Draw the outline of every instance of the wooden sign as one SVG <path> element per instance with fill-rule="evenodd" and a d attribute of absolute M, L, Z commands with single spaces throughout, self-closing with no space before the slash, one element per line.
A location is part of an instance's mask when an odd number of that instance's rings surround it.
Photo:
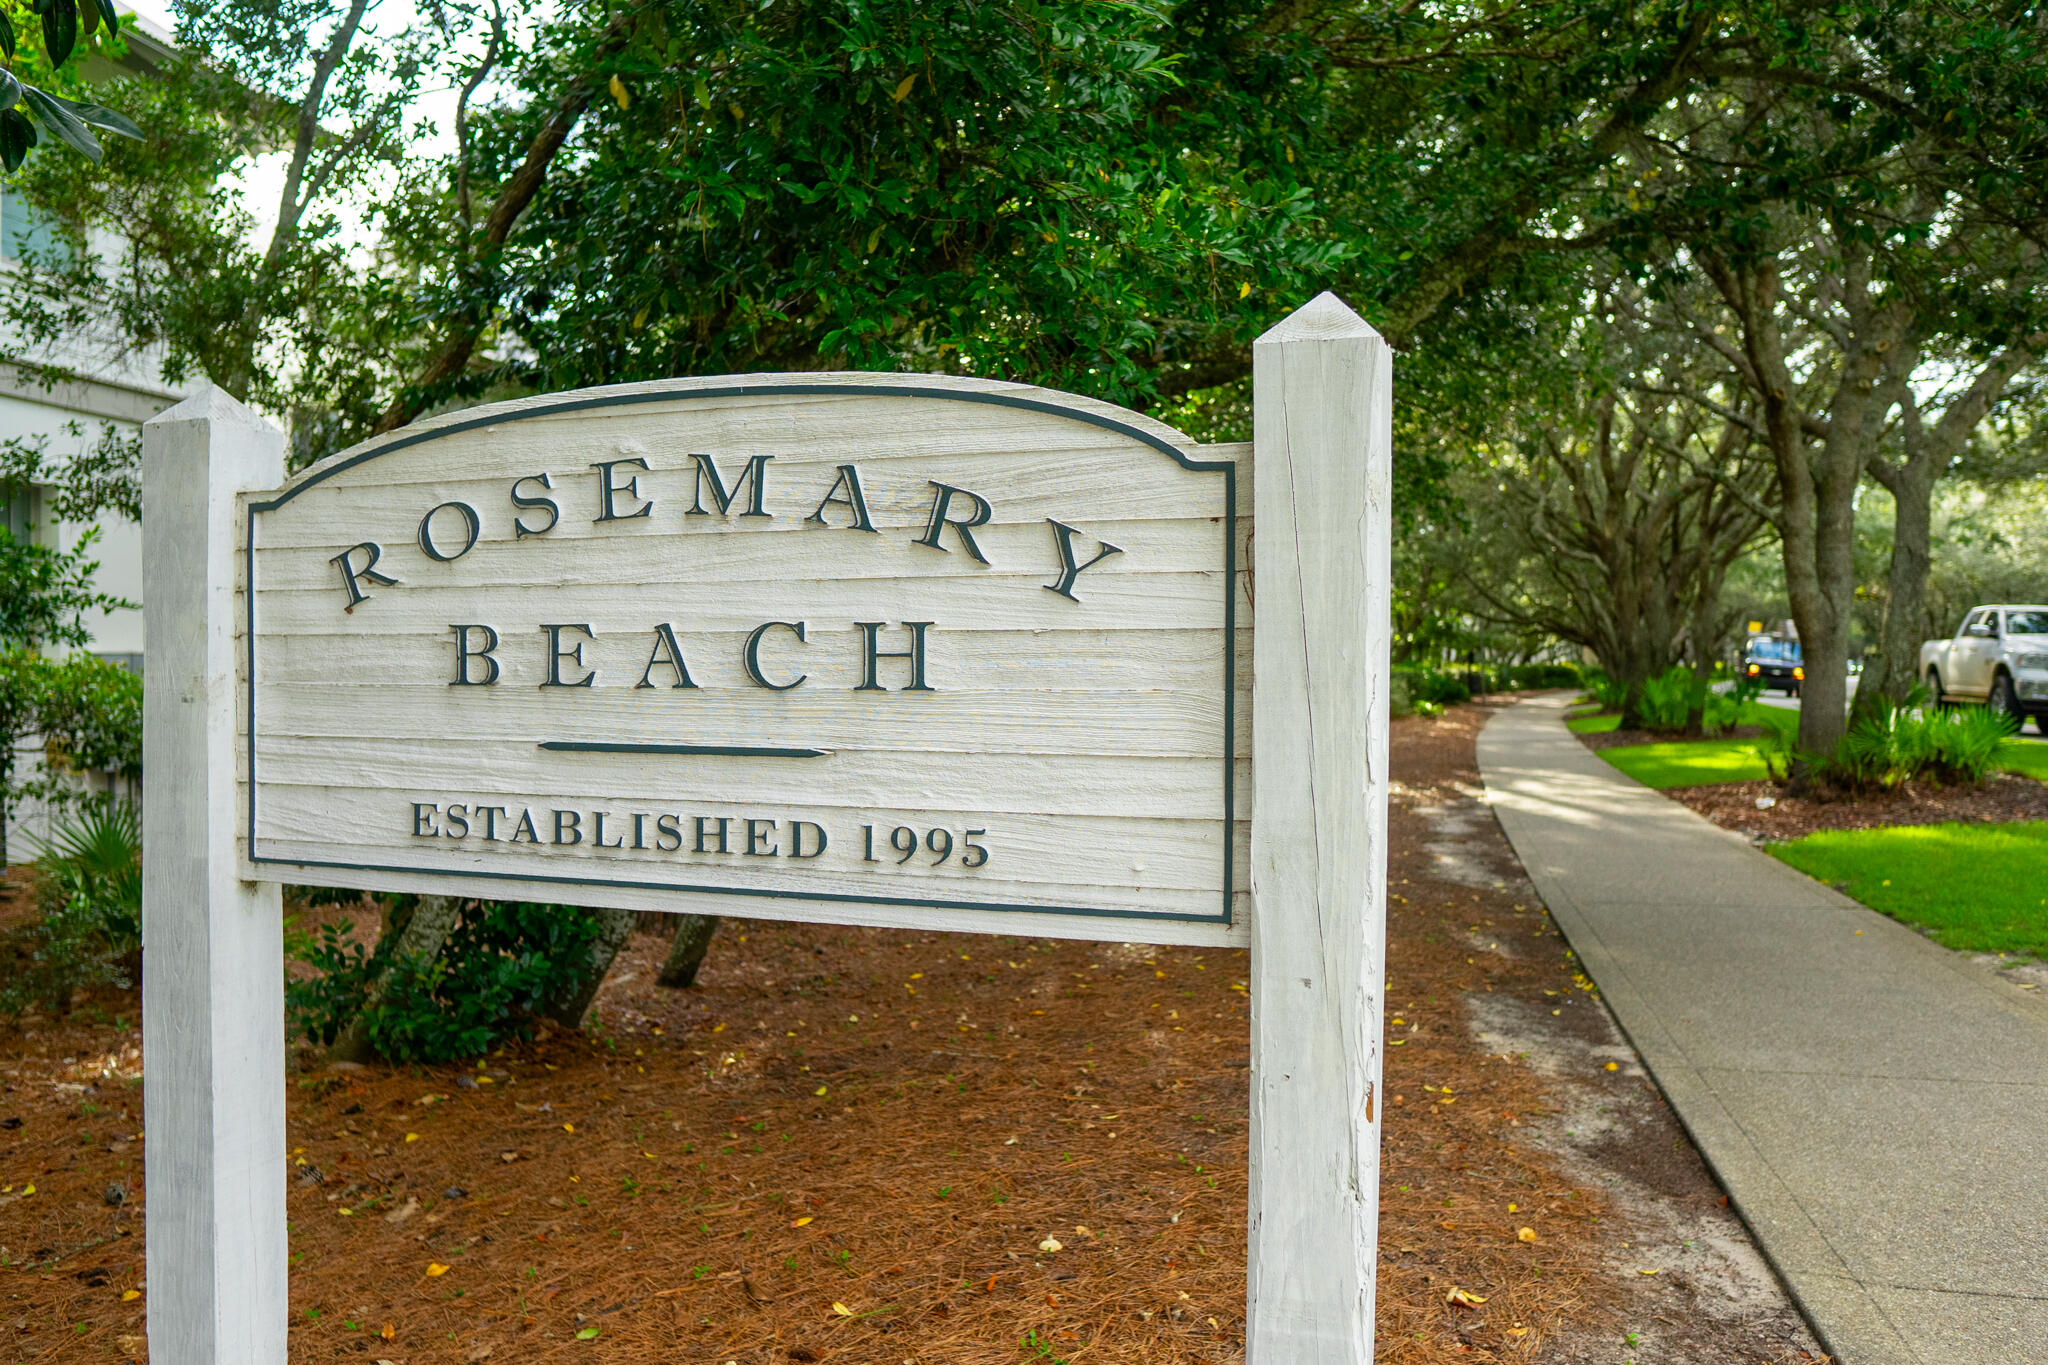
<path fill-rule="evenodd" d="M 1243 940 L 1248 827 L 1236 810 L 1249 716 L 1250 603 L 1241 578 L 1250 520 L 1236 504 L 1244 446 L 1206 452 L 1156 421 L 1066 394 L 977 380 L 847 374 L 685 380 L 565 394 L 443 418 L 333 457 L 249 506 L 245 555 L 249 875 L 309 883 L 870 924 L 1211 944 Z"/>
<path fill-rule="evenodd" d="M 695 379 L 559 394 L 448 415 L 343 452 L 287 481 L 279 432 L 215 389 L 145 425 L 144 1000 L 151 1359 L 158 1365 L 274 1365 L 284 1359 L 287 1317 L 281 882 L 858 924 L 1252 948 L 1248 1365 L 1359 1365 L 1372 1357 L 1384 942 L 1391 362 L 1379 335 L 1326 293 L 1259 339 L 1251 445 L 1204 448 L 1141 414 L 1030 386 L 927 376 L 820 374 Z"/>

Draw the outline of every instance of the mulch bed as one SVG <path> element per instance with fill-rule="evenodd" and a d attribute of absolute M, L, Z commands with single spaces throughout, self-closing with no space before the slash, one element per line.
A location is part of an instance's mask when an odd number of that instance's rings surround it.
<path fill-rule="evenodd" d="M 1894 791 L 1852 797 L 1840 794 L 1793 798 L 1769 780 L 1671 789 L 1663 793 L 1724 828 L 1765 840 L 1793 840 L 1821 830 L 1850 830 L 1950 822 L 1989 823 L 2048 820 L 2048 783 L 2009 774 L 1993 774 L 1978 788 L 1911 782 Z M 1758 801 L 1772 803 L 1760 810 Z"/>
<path fill-rule="evenodd" d="M 592 1030 L 509 1047 L 470 1067 L 311 1069 L 288 1077 L 293 1360 L 431 1365 L 565 1360 L 989 1365 L 1062 1361 L 1224 1365 L 1244 1359 L 1247 1049 L 1245 954 L 727 921 L 695 989 L 671 992 L 652 983 L 666 944 L 636 936 L 601 995 Z M 1638 1278 L 1643 1230 L 1611 1202 L 1612 1179 L 1574 1179 L 1534 1135 L 1558 1122 L 1562 1083 L 1477 1042 L 1467 1003 L 1493 992 L 1562 1031 L 1612 1028 L 1519 874 L 1474 883 L 1432 840 L 1426 807 L 1474 789 L 1473 743 L 1482 709 L 1395 724 L 1389 1015 L 1378 1359 L 1388 1365 L 1617 1359 L 1626 1329 L 1658 1320 L 1709 1360 L 1812 1360 L 1777 1333 L 1731 1334 L 1707 1323 L 1683 1274 Z M 141 1080 L 134 995 L 108 994 L 0 1034 L 0 1305 L 13 1360 L 115 1361 L 145 1356 Z M 1720 1196 L 1665 1116 L 1614 1169 L 1655 1166 L 1675 1202 L 1708 1210 Z M 1590 1065 L 1576 1085 L 1643 1099 L 1643 1080 Z M 1506 847 L 1489 818 L 1472 837 L 1498 865 Z M 1486 1301 L 1471 1308 L 1445 1302 L 1454 1285 Z"/>

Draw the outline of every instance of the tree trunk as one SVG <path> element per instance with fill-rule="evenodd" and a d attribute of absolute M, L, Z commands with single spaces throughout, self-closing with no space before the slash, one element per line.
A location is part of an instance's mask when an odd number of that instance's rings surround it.
<path fill-rule="evenodd" d="M 420 896 L 409 911 L 391 911 L 384 936 L 388 940 L 395 931 L 397 940 L 386 957 L 384 969 L 370 983 L 362 1006 L 327 1051 L 329 1061 L 364 1062 L 375 1056 L 368 1027 L 375 1008 L 382 1000 L 397 962 L 405 958 L 430 958 L 437 956 L 458 922 L 462 901 L 446 896 Z"/>
<path fill-rule="evenodd" d="M 1799 685 L 1800 716 L 1797 748 L 1806 755 L 1833 756 L 1846 730 L 1848 636 L 1855 578 L 1845 545 L 1839 555 L 1820 553 L 1813 565 L 1818 591 L 1794 597 L 1794 617 L 1799 629 L 1804 678 Z M 1815 784 L 1811 762 L 1794 759 L 1790 788 L 1795 795 L 1806 795 Z"/>
<path fill-rule="evenodd" d="M 1701 657 L 1695 661 L 1693 672 L 1696 686 L 1688 705 L 1685 726 L 1685 732 L 1688 737 L 1697 738 L 1705 735 L 1705 714 L 1710 687 L 1711 665 Z"/>
<path fill-rule="evenodd" d="M 1648 716 L 1644 706 L 1645 685 L 1660 672 L 1661 651 L 1658 647 L 1642 638 L 1646 633 L 1645 624 L 1637 620 L 1632 638 L 1624 642 L 1612 669 L 1617 681 L 1624 685 L 1624 697 L 1617 729 L 1624 731 L 1650 729 Z"/>
<path fill-rule="evenodd" d="M 1931 526 L 1932 464 L 1904 467 L 1891 488 L 1895 501 L 1894 534 L 1888 573 L 1887 604 L 1877 653 L 1868 664 L 1857 693 L 1857 709 L 1859 713 L 1883 701 L 1902 704 L 1913 687 L 1921 681 L 1918 675 L 1919 647 L 1926 630 L 1926 590 L 1931 559 Z"/>
<path fill-rule="evenodd" d="M 543 1013 L 550 1019 L 568 1028 L 580 1027 L 613 962 L 629 938 L 637 920 L 636 911 L 605 909 L 594 911 L 600 922 L 600 933 L 590 946 L 584 971 L 573 988 L 566 989 L 544 1005 Z"/>
<path fill-rule="evenodd" d="M 719 923 L 718 917 L 692 914 L 676 916 L 678 922 L 668 958 L 657 979 L 659 985 L 674 988 L 687 988 L 693 985 Z"/>
<path fill-rule="evenodd" d="M 1639 676 L 1624 680 L 1624 697 L 1616 730 L 1625 731 L 1643 730 L 1647 728 L 1647 719 L 1643 709 L 1643 679 Z"/>

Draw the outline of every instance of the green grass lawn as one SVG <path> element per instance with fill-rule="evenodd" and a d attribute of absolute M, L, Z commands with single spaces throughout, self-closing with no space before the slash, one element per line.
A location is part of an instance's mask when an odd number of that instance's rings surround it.
<path fill-rule="evenodd" d="M 1929 930 L 1938 943 L 1955 950 L 2048 956 L 2048 822 L 1995 825 L 1946 824 L 1853 831 L 1828 831 L 1771 847 L 1769 852 L 1816 879 L 1839 885 L 1854 899 L 1899 921 Z"/>
<path fill-rule="evenodd" d="M 1659 789 L 1767 779 L 1769 774 L 1755 740 L 1724 739 L 1668 742 L 1618 747 L 1599 751 L 1599 757 L 1627 775 L 1649 787 Z"/>
<path fill-rule="evenodd" d="M 1798 711 L 1754 702 L 1745 704 L 1738 718 L 1738 725 L 1768 726 L 1788 735 L 1797 731 Z M 1618 729 L 1619 714 L 1594 712 L 1567 719 L 1568 728 L 1575 733 L 1608 733 Z"/>
<path fill-rule="evenodd" d="M 2002 749 L 1996 762 L 1999 768 L 2048 782 L 2048 743 L 2024 741 L 2009 741 Z"/>

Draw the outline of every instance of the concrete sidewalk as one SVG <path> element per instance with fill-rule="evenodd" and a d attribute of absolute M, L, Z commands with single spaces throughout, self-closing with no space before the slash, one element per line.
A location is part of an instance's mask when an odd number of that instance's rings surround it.
<path fill-rule="evenodd" d="M 1481 733 L 1478 762 L 1500 822 L 1556 921 L 1828 1348 L 1848 1365 L 2048 1365 L 2048 1003 L 1808 878 L 1609 767 L 1563 727 L 1564 697 L 1545 697 L 1501 710 Z"/>

